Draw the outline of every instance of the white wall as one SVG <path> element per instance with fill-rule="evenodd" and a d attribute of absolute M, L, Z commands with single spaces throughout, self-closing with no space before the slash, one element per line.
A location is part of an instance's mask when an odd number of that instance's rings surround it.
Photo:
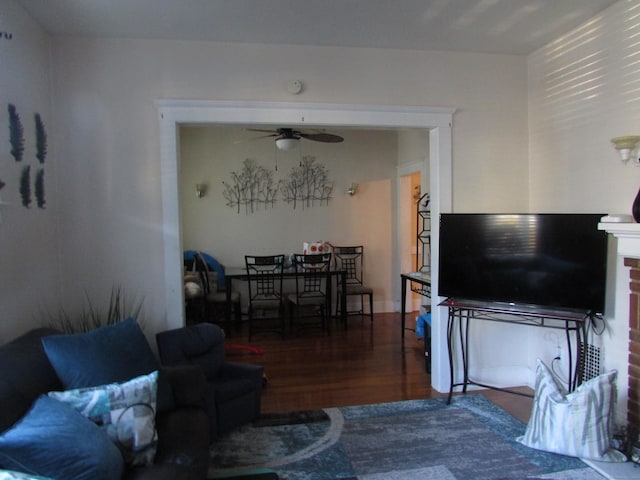
<path fill-rule="evenodd" d="M 59 203 L 56 182 L 59 161 L 54 151 L 51 103 L 49 56 L 49 38 L 24 10 L 11 0 L 0 0 L 0 31 L 4 33 L 0 38 L 0 139 L 0 179 L 5 185 L 0 191 L 0 197 L 7 205 L 0 205 L 0 318 L 0 344 L 36 325 L 47 323 L 41 312 L 52 308 L 57 311 L 60 306 L 57 299 L 59 291 L 57 212 Z M 34 199 L 28 209 L 23 206 L 19 186 L 22 169 L 30 165 L 32 193 L 36 171 L 43 167 L 45 178 L 45 208 L 39 208 Z M 9 103 L 16 107 L 24 129 L 24 159 L 17 163 L 10 154 L 8 108 Z M 40 113 L 48 136 L 48 155 L 43 165 L 35 157 L 35 113 Z"/>
<path fill-rule="evenodd" d="M 608 142 L 611 137 L 639 132 L 637 48 L 633 48 L 637 2 L 619 2 L 583 27 L 526 58 L 512 56 L 368 49 L 250 45 L 118 39 L 50 38 L 11 0 L 0 0 L 3 12 L 0 28 L 14 33 L 12 41 L 0 43 L 0 95 L 5 113 L 8 102 L 15 103 L 25 120 L 38 111 L 50 127 L 51 151 L 47 167 L 47 209 L 21 208 L 15 178 L 19 174 L 5 145 L 0 152 L 0 178 L 10 178 L 0 196 L 13 205 L 2 208 L 3 222 L 0 227 L 2 298 L 0 336 L 8 336 L 38 323 L 35 314 L 40 300 L 59 294 L 66 305 L 79 302 L 85 289 L 89 294 L 106 291 L 116 282 L 145 296 L 145 316 L 151 332 L 165 328 L 163 257 L 158 125 L 153 101 L 160 98 L 322 102 L 456 107 L 453 135 L 453 211 L 599 211 L 628 213 L 639 184 L 636 167 L 621 164 Z M 612 277 L 621 280 L 608 310 L 609 338 L 623 329 L 626 321 L 626 286 L 619 262 L 612 261 Z M 533 364 L 533 357 L 551 344 L 532 333 L 528 357 L 522 360 L 522 345 L 513 343 L 511 336 L 499 332 L 497 340 L 513 347 L 504 351 L 516 368 Z M 300 77 L 307 85 L 302 96 L 292 97 L 286 93 L 286 81 Z M 619 366 L 622 356 L 606 339 L 606 367 Z M 7 114 L 0 115 L 0 131 L 7 132 Z M 63 269 L 58 274 L 56 258 Z"/>
<path fill-rule="evenodd" d="M 183 126 L 180 131 L 180 199 L 184 249 L 204 250 L 228 267 L 243 267 L 245 254 L 301 253 L 304 241 L 328 241 L 335 245 L 365 245 L 365 282 L 374 289 L 375 312 L 393 311 L 392 280 L 392 209 L 391 186 L 395 179 L 395 165 L 397 160 L 398 140 L 395 132 L 383 130 L 372 131 L 331 129 L 330 133 L 341 135 L 346 140 L 338 145 L 301 140 L 301 150 L 284 151 L 275 149 L 273 138 L 255 139 L 265 134 L 251 132 L 239 127 L 205 126 Z M 224 182 L 232 184 L 232 172 L 240 173 L 245 159 L 249 158 L 272 173 L 274 182 L 285 180 L 291 171 L 299 166 L 301 156 L 310 156 L 325 167 L 333 184 L 333 192 L 328 203 L 316 203 L 311 208 L 285 203 L 280 195 L 273 207 L 258 207 L 252 212 L 227 206 L 223 196 Z M 196 198 L 195 183 L 206 183 L 209 189 L 204 197 Z M 352 181 L 359 185 L 357 195 L 349 196 L 346 192 Z"/>
<path fill-rule="evenodd" d="M 120 39 L 47 38 L 11 0 L 5 0 L 14 16 L 6 17 L 10 27 L 27 28 L 29 43 L 13 42 L 26 50 L 20 58 L 34 58 L 33 62 L 12 61 L 4 43 L 1 55 L 17 67 L 0 81 L 12 82 L 5 91 L 28 112 L 38 109 L 48 116 L 49 79 L 47 41 L 51 41 L 53 111 L 50 121 L 61 185 L 45 211 L 15 212 L 30 219 L 25 231 L 0 228 L 13 248 L 1 275 L 13 281 L 1 293 L 11 300 L 8 314 L 23 331 L 32 323 L 31 285 L 40 281 L 48 293 L 61 291 L 64 304 L 78 303 L 84 289 L 90 294 L 105 293 L 115 282 L 145 297 L 144 317 L 151 333 L 166 328 L 158 124 L 153 101 L 159 98 L 314 102 L 436 106 L 455 106 L 453 137 L 453 211 L 627 211 L 637 187 L 632 167 L 619 164 L 608 143 L 610 137 L 634 132 L 638 113 L 631 88 L 637 75 L 623 60 L 625 9 L 634 6 L 623 1 L 577 33 L 532 55 L 529 59 L 514 56 L 344 48 L 251 45 Z M 490 376 L 506 379 L 498 370 L 506 359 L 514 372 L 530 366 L 540 347 L 533 332 L 528 355 L 523 354 L 521 328 L 510 333 L 492 332 L 501 348 L 499 356 L 480 354 L 477 365 Z M 302 95 L 293 97 L 286 92 L 285 83 L 292 78 L 302 79 L 307 87 Z M 25 240 L 38 261 L 23 260 Z M 574 89 L 566 74 L 575 65 L 586 67 L 575 72 Z M 63 240 L 57 249 L 54 232 L 57 224 Z M 56 256 L 64 270 L 58 275 L 55 271 Z M 3 160 L 2 171 L 10 171 L 10 163 Z M 38 275 L 24 274 L 37 265 Z M 13 209 L 5 209 L 5 226 Z M 398 279 L 389 278 L 385 281 L 397 286 Z M 590 41 L 594 24 L 595 40 Z"/>
<path fill-rule="evenodd" d="M 167 326 L 164 307 L 162 224 L 158 124 L 153 101 L 160 98 L 285 101 L 441 106 L 458 107 L 454 124 L 454 204 L 456 209 L 489 210 L 514 205 L 527 209 L 526 151 L 521 148 L 526 142 L 526 63 L 522 57 L 476 54 L 284 46 L 234 45 L 196 42 L 55 38 L 53 53 L 56 126 L 66 173 L 61 198 L 64 203 L 62 229 L 68 233 L 61 248 L 67 270 L 66 281 L 70 291 L 76 278 L 88 271 L 99 271 L 100 275 L 86 278 L 93 288 L 105 289 L 115 280 L 141 290 L 145 297 L 145 310 L 150 331 Z M 286 80 L 299 77 L 308 85 L 303 94 L 294 98 L 285 91 Z M 498 165 L 503 157 L 510 158 L 504 168 Z"/>
<path fill-rule="evenodd" d="M 640 3 L 620 1 L 579 28 L 529 56 L 529 137 L 531 209 L 538 211 L 597 212 L 630 214 L 631 205 L 640 185 L 640 170 L 631 164 L 624 165 L 610 143 L 612 137 L 640 133 L 640 97 L 637 92 L 640 81 L 639 53 L 637 37 L 640 32 Z M 618 369 L 619 411 L 627 395 L 628 287 L 628 273 L 619 260 L 610 254 L 606 319 L 607 331 L 599 338 L 594 337 L 594 343 L 603 345 L 604 369 Z M 534 365 L 535 356 L 541 356 L 548 361 L 554 351 L 554 344 L 539 333 L 530 344 L 530 365 Z M 609 249 L 615 251 L 615 241 L 611 240 Z"/>

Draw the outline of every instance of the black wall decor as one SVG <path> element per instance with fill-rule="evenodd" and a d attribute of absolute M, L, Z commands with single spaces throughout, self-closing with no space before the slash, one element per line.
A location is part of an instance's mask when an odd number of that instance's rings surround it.
<path fill-rule="evenodd" d="M 47 136 L 44 124 L 39 113 L 34 114 L 35 125 L 36 147 L 36 157 L 41 164 L 44 164 L 46 158 L 47 152 Z"/>
<path fill-rule="evenodd" d="M 19 188 L 22 204 L 24 207 L 29 208 L 32 202 L 31 195 L 31 177 L 30 166 L 28 165 L 22 168 L 20 179 L 20 188 Z"/>
<path fill-rule="evenodd" d="M 40 168 L 36 173 L 35 180 L 34 184 L 35 190 L 36 203 L 38 207 L 42 209 L 45 208 L 45 198 L 44 169 Z"/>
<path fill-rule="evenodd" d="M 22 161 L 24 150 L 24 129 L 19 115 L 14 104 L 8 104 L 9 124 L 9 139 L 11 148 L 10 152 L 14 159 L 18 162 Z"/>
<path fill-rule="evenodd" d="M 293 168 L 287 179 L 283 181 L 282 189 L 283 193 L 283 199 L 288 203 L 293 204 L 294 210 L 299 203 L 304 208 L 308 208 L 314 206 L 317 201 L 320 205 L 323 203 L 328 204 L 333 188 L 333 182 L 328 179 L 328 171 L 324 165 L 316 162 L 315 157 L 309 156 L 304 156 L 301 161 L 299 167 Z"/>
<path fill-rule="evenodd" d="M 246 214 L 252 213 L 259 207 L 274 207 L 279 193 L 286 202 L 293 205 L 294 210 L 299 204 L 303 208 L 309 208 L 319 204 L 328 204 L 333 188 L 333 182 L 329 180 L 327 170 L 324 165 L 316 162 L 315 157 L 303 156 L 298 167 L 294 167 L 286 179 L 275 182 L 272 171 L 260 165 L 253 159 L 244 159 L 242 171 L 231 173 L 232 181 L 228 183 L 223 181 L 224 188 L 223 195 L 228 206 L 236 208 L 239 214 L 243 205 Z"/>
<path fill-rule="evenodd" d="M 253 159 L 244 159 L 242 171 L 231 173 L 232 183 L 223 182 L 224 188 L 223 195 L 227 202 L 226 205 L 237 208 L 239 214 L 243 205 L 246 213 L 253 213 L 255 209 L 261 206 L 265 208 L 274 206 L 279 187 L 273 178 L 273 172 L 260 165 Z"/>
<path fill-rule="evenodd" d="M 15 105 L 10 102 L 7 107 L 9 123 L 9 139 L 10 153 L 16 162 L 22 162 L 25 157 L 25 135 L 23 126 L 20 115 Z M 35 157 L 40 165 L 44 165 L 47 157 L 47 135 L 45 125 L 40 114 L 35 112 L 34 117 Z M 32 174 L 30 165 L 26 165 L 20 170 L 19 183 L 19 192 L 22 205 L 26 208 L 30 208 L 32 201 Z M 44 209 L 46 204 L 45 197 L 45 181 L 44 168 L 42 167 L 37 170 L 34 177 L 33 192 L 36 198 L 36 204 L 39 208 Z M 0 181 L 0 189 L 5 185 L 4 182 Z"/>

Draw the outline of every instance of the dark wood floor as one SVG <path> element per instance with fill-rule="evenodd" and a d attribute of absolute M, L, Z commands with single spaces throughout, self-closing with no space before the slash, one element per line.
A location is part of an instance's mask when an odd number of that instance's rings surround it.
<path fill-rule="evenodd" d="M 428 398 L 444 396 L 430 387 L 430 377 L 425 371 L 422 340 L 416 338 L 413 332 L 406 331 L 404 344 L 400 336 L 400 319 L 397 313 L 375 314 L 373 328 L 368 318 L 350 317 L 347 331 L 341 326 L 334 326 L 330 335 L 314 330 L 305 330 L 283 339 L 277 335 L 263 333 L 254 335 L 250 344 L 243 332 L 232 332 L 227 341 L 228 349 L 227 360 L 264 365 L 268 381 L 262 397 L 262 411 L 266 413 Z M 524 422 L 528 420 L 532 403 L 531 398 L 485 389 L 484 395 Z M 263 350 L 264 354 L 253 354 L 233 347 L 235 345 L 258 347 Z M 527 387 L 523 391 L 532 392 Z"/>

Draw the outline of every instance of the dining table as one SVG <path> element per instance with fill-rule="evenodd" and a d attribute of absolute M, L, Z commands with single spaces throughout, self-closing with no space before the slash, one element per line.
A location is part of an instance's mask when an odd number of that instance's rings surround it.
<path fill-rule="evenodd" d="M 309 276 L 328 275 L 331 281 L 327 282 L 327 297 L 328 311 L 334 311 L 331 307 L 333 304 L 333 293 L 334 277 L 336 286 L 339 286 L 343 292 L 347 289 L 347 272 L 343 269 L 333 269 L 323 272 L 304 272 L 296 271 L 292 266 L 283 270 L 283 279 L 296 279 L 302 276 Z M 226 301 L 227 309 L 229 309 L 231 304 L 231 295 L 233 287 L 233 282 L 240 281 L 248 281 L 249 277 L 245 267 L 237 267 L 234 266 L 225 268 L 226 293 Z M 348 317 L 346 306 L 346 295 L 340 295 L 340 319 L 345 325 Z M 231 312 L 227 312 L 228 319 Z M 279 272 L 272 275 L 279 275 Z"/>

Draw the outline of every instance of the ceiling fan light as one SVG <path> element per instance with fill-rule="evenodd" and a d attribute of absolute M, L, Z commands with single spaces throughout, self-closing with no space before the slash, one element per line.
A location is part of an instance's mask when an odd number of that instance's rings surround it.
<path fill-rule="evenodd" d="M 297 148 L 298 146 L 299 139 L 297 138 L 279 138 L 275 140 L 277 147 L 277 148 L 283 150 L 291 150 Z"/>

